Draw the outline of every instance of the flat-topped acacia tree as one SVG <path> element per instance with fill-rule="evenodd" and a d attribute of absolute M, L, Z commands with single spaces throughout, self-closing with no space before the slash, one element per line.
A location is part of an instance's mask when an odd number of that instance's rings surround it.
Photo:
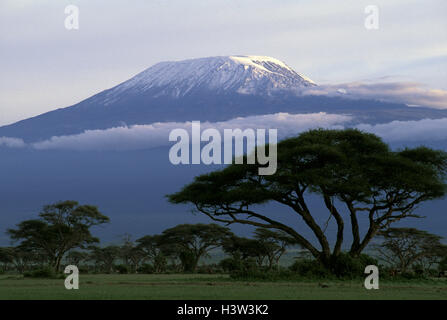
<path fill-rule="evenodd" d="M 109 222 L 109 218 L 101 213 L 96 206 L 88 205 L 80 205 L 75 201 L 63 201 L 53 204 L 44 206 L 42 212 L 38 214 L 38 219 L 26 220 L 18 224 L 15 229 L 8 229 L 7 232 L 13 241 L 20 241 L 19 247 L 22 251 L 37 252 L 43 253 L 49 261 L 50 265 L 55 271 L 59 271 L 62 260 L 68 251 L 75 248 L 83 248 L 94 243 L 98 243 L 99 239 L 93 236 L 90 231 L 91 227 Z"/>
<path fill-rule="evenodd" d="M 282 230 L 294 238 L 296 242 L 311 252 L 313 256 L 329 268 L 335 259 L 339 256 L 342 248 L 345 223 L 349 222 L 353 240 L 350 245 L 349 254 L 354 257 L 359 256 L 371 240 L 379 231 L 388 228 L 392 223 L 408 217 L 421 217 L 413 211 L 422 202 L 443 197 L 446 192 L 447 153 L 423 147 L 393 151 L 377 136 L 354 129 L 338 130 L 317 129 L 304 132 L 298 136 L 281 141 L 277 147 L 278 168 L 275 175 L 258 176 L 258 164 L 233 164 L 221 170 L 199 176 L 191 183 L 175 194 L 168 195 L 169 202 L 180 204 L 192 204 L 196 210 L 216 221 L 228 224 L 238 223 L 259 227 Z M 310 194 L 318 195 L 337 224 L 336 241 L 331 247 L 323 227 L 317 223 L 314 214 L 308 206 L 308 200 Z M 297 219 L 313 232 L 319 245 L 314 244 L 302 235 L 302 228 L 293 228 L 291 224 L 280 222 L 274 213 L 264 214 L 256 210 L 263 203 L 275 202 L 288 207 L 292 218 Z M 364 232 L 360 232 L 359 215 L 366 215 L 368 223 Z"/>
<path fill-rule="evenodd" d="M 164 230 L 160 237 L 160 243 L 162 251 L 166 256 L 171 256 L 178 257 L 180 260 L 184 271 L 191 272 L 196 271 L 200 258 L 207 255 L 209 251 L 222 245 L 226 238 L 230 237 L 232 234 L 228 228 L 215 224 L 202 224 L 183 224 Z"/>

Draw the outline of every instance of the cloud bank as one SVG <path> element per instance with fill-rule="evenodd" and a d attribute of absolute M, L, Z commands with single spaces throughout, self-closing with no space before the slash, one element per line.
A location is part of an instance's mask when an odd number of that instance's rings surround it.
<path fill-rule="evenodd" d="M 88 130 L 83 133 L 75 135 L 53 137 L 47 140 L 32 144 L 33 148 L 41 150 L 57 149 L 68 150 L 135 150 L 144 149 L 172 144 L 168 138 L 170 132 L 174 129 L 184 129 L 190 132 L 191 126 L 191 122 L 166 122 L 146 125 L 136 125 L 128 127 L 117 127 L 104 130 Z M 202 131 L 209 128 L 213 128 L 218 130 L 222 133 L 224 129 L 234 129 L 238 128 L 242 130 L 250 128 L 255 129 L 278 129 L 278 138 L 283 138 L 293 134 L 314 128 L 332 128 L 342 129 L 343 125 L 352 120 L 352 116 L 322 113 L 304 114 L 295 114 L 281 113 L 266 115 L 244 117 L 240 117 L 227 121 L 213 123 L 207 122 L 202 122 L 201 127 Z"/>
<path fill-rule="evenodd" d="M 0 147 L 5 146 L 3 147 L 16 148 L 21 148 L 26 146 L 25 142 L 21 139 L 8 137 L 0 137 Z"/>
<path fill-rule="evenodd" d="M 316 95 L 343 96 L 344 98 L 365 99 L 380 100 L 389 102 L 402 103 L 412 106 L 421 106 L 442 109 L 447 109 L 447 91 L 445 90 L 427 88 L 422 84 L 411 82 L 391 82 L 371 83 L 353 82 L 334 85 L 322 85 L 308 89 L 303 91 L 302 94 L 307 95 Z"/>
<path fill-rule="evenodd" d="M 373 125 L 367 124 L 362 124 L 355 126 L 360 130 L 376 134 L 385 140 L 391 142 L 403 141 L 408 142 L 437 141 L 447 140 L 447 118 L 443 118 L 439 119 L 426 119 L 415 121 L 393 121 L 389 123 Z"/>
<path fill-rule="evenodd" d="M 167 122 L 154 124 L 117 127 L 103 130 L 88 130 L 80 134 L 64 136 L 56 136 L 44 141 L 28 144 L 21 139 L 8 137 L 0 137 L 0 147 L 17 148 L 27 147 L 39 150 L 66 150 L 89 151 L 121 151 L 140 150 L 163 146 L 169 146 L 173 144 L 169 139 L 169 133 L 174 129 L 184 129 L 189 132 L 191 131 L 191 122 Z M 201 131 L 211 128 L 217 129 L 222 134 L 224 129 L 278 129 L 278 139 L 282 139 L 299 134 L 304 131 L 315 128 L 340 129 L 352 127 L 351 122 L 354 118 L 350 115 L 330 114 L 321 112 L 310 114 L 295 114 L 281 113 L 237 118 L 227 121 L 213 123 L 209 122 L 201 122 Z M 354 125 L 354 127 L 365 132 L 373 133 L 381 137 L 388 142 L 420 142 L 427 143 L 432 142 L 447 141 L 447 118 L 439 119 L 426 119 L 411 121 L 393 121 L 388 123 L 371 125 L 366 123 Z"/>

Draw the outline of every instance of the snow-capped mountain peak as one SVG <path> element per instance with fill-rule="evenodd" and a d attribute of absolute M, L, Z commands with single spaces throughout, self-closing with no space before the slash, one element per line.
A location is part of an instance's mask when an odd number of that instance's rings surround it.
<path fill-rule="evenodd" d="M 264 56 L 227 56 L 211 57 L 179 61 L 158 63 L 118 86 L 110 90 L 107 95 L 110 100 L 115 96 L 124 92 L 149 92 L 155 97 L 164 95 L 178 97 L 192 93 L 207 90 L 222 92 L 235 92 L 245 94 L 268 94 L 276 90 L 296 90 L 300 88 L 315 85 L 313 81 L 299 74 L 280 60 Z"/>
<path fill-rule="evenodd" d="M 299 74 L 283 62 L 274 58 L 262 56 L 222 56 L 171 62 L 161 62 L 145 70 L 129 80 L 66 108 L 62 108 L 0 128 L 0 137 L 13 137 L 23 139 L 27 142 L 35 142 L 60 136 L 79 134 L 88 130 L 98 130 L 140 124 L 155 124 L 159 122 L 187 122 L 195 120 L 206 122 L 218 122 L 241 117 L 271 114 L 282 112 L 293 114 L 315 112 L 339 113 L 355 115 L 357 120 L 369 123 L 382 123 L 388 121 L 447 117 L 447 111 L 434 110 L 423 108 L 409 108 L 405 105 L 368 99 L 358 100 L 320 95 L 311 95 L 307 87 L 316 85 L 311 81 Z"/>

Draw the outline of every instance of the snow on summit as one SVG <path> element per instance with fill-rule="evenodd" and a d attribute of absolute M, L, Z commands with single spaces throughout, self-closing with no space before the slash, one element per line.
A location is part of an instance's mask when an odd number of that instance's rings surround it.
<path fill-rule="evenodd" d="M 235 92 L 245 94 L 268 94 L 275 90 L 299 90 L 299 88 L 316 85 L 313 81 L 299 74 L 280 60 L 271 57 L 261 56 L 237 56 L 210 57 L 170 62 L 160 62 L 149 68 L 122 84 L 112 89 L 108 93 L 109 98 L 124 92 L 151 92 L 155 96 L 167 95 L 177 97 L 183 96 L 190 93 L 208 90 L 222 92 Z"/>

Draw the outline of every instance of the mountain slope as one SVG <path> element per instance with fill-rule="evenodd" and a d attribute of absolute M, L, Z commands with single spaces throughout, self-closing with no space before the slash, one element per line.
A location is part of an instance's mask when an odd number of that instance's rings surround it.
<path fill-rule="evenodd" d="M 129 80 L 107 92 L 103 101 L 97 101 L 106 105 L 118 99 L 124 93 L 143 93 L 150 92 L 154 97 L 165 96 L 181 97 L 196 92 L 210 90 L 218 93 L 227 92 L 233 92 L 249 94 L 267 94 L 280 89 L 292 90 L 315 85 L 311 80 L 297 73 L 281 61 L 270 57 L 258 56 L 230 56 L 228 57 L 213 57 L 194 59 L 175 62 L 161 62 L 147 69 Z"/>
<path fill-rule="evenodd" d="M 447 117 L 447 111 L 424 108 L 410 108 L 402 104 L 388 103 L 369 100 L 355 100 L 336 97 L 300 95 L 301 90 L 317 85 L 304 76 L 299 74 L 282 62 L 274 58 L 258 56 L 230 56 L 204 58 L 173 62 L 161 62 L 149 68 L 132 78 L 112 88 L 99 93 L 73 106 L 59 109 L 0 128 L 0 136 L 15 137 L 21 138 L 28 142 L 34 142 L 54 136 L 76 134 L 89 129 L 104 129 L 118 126 L 169 121 L 223 121 L 236 117 L 280 112 L 299 113 L 320 112 L 353 114 L 359 122 L 375 123 L 396 120 L 408 120 Z"/>

